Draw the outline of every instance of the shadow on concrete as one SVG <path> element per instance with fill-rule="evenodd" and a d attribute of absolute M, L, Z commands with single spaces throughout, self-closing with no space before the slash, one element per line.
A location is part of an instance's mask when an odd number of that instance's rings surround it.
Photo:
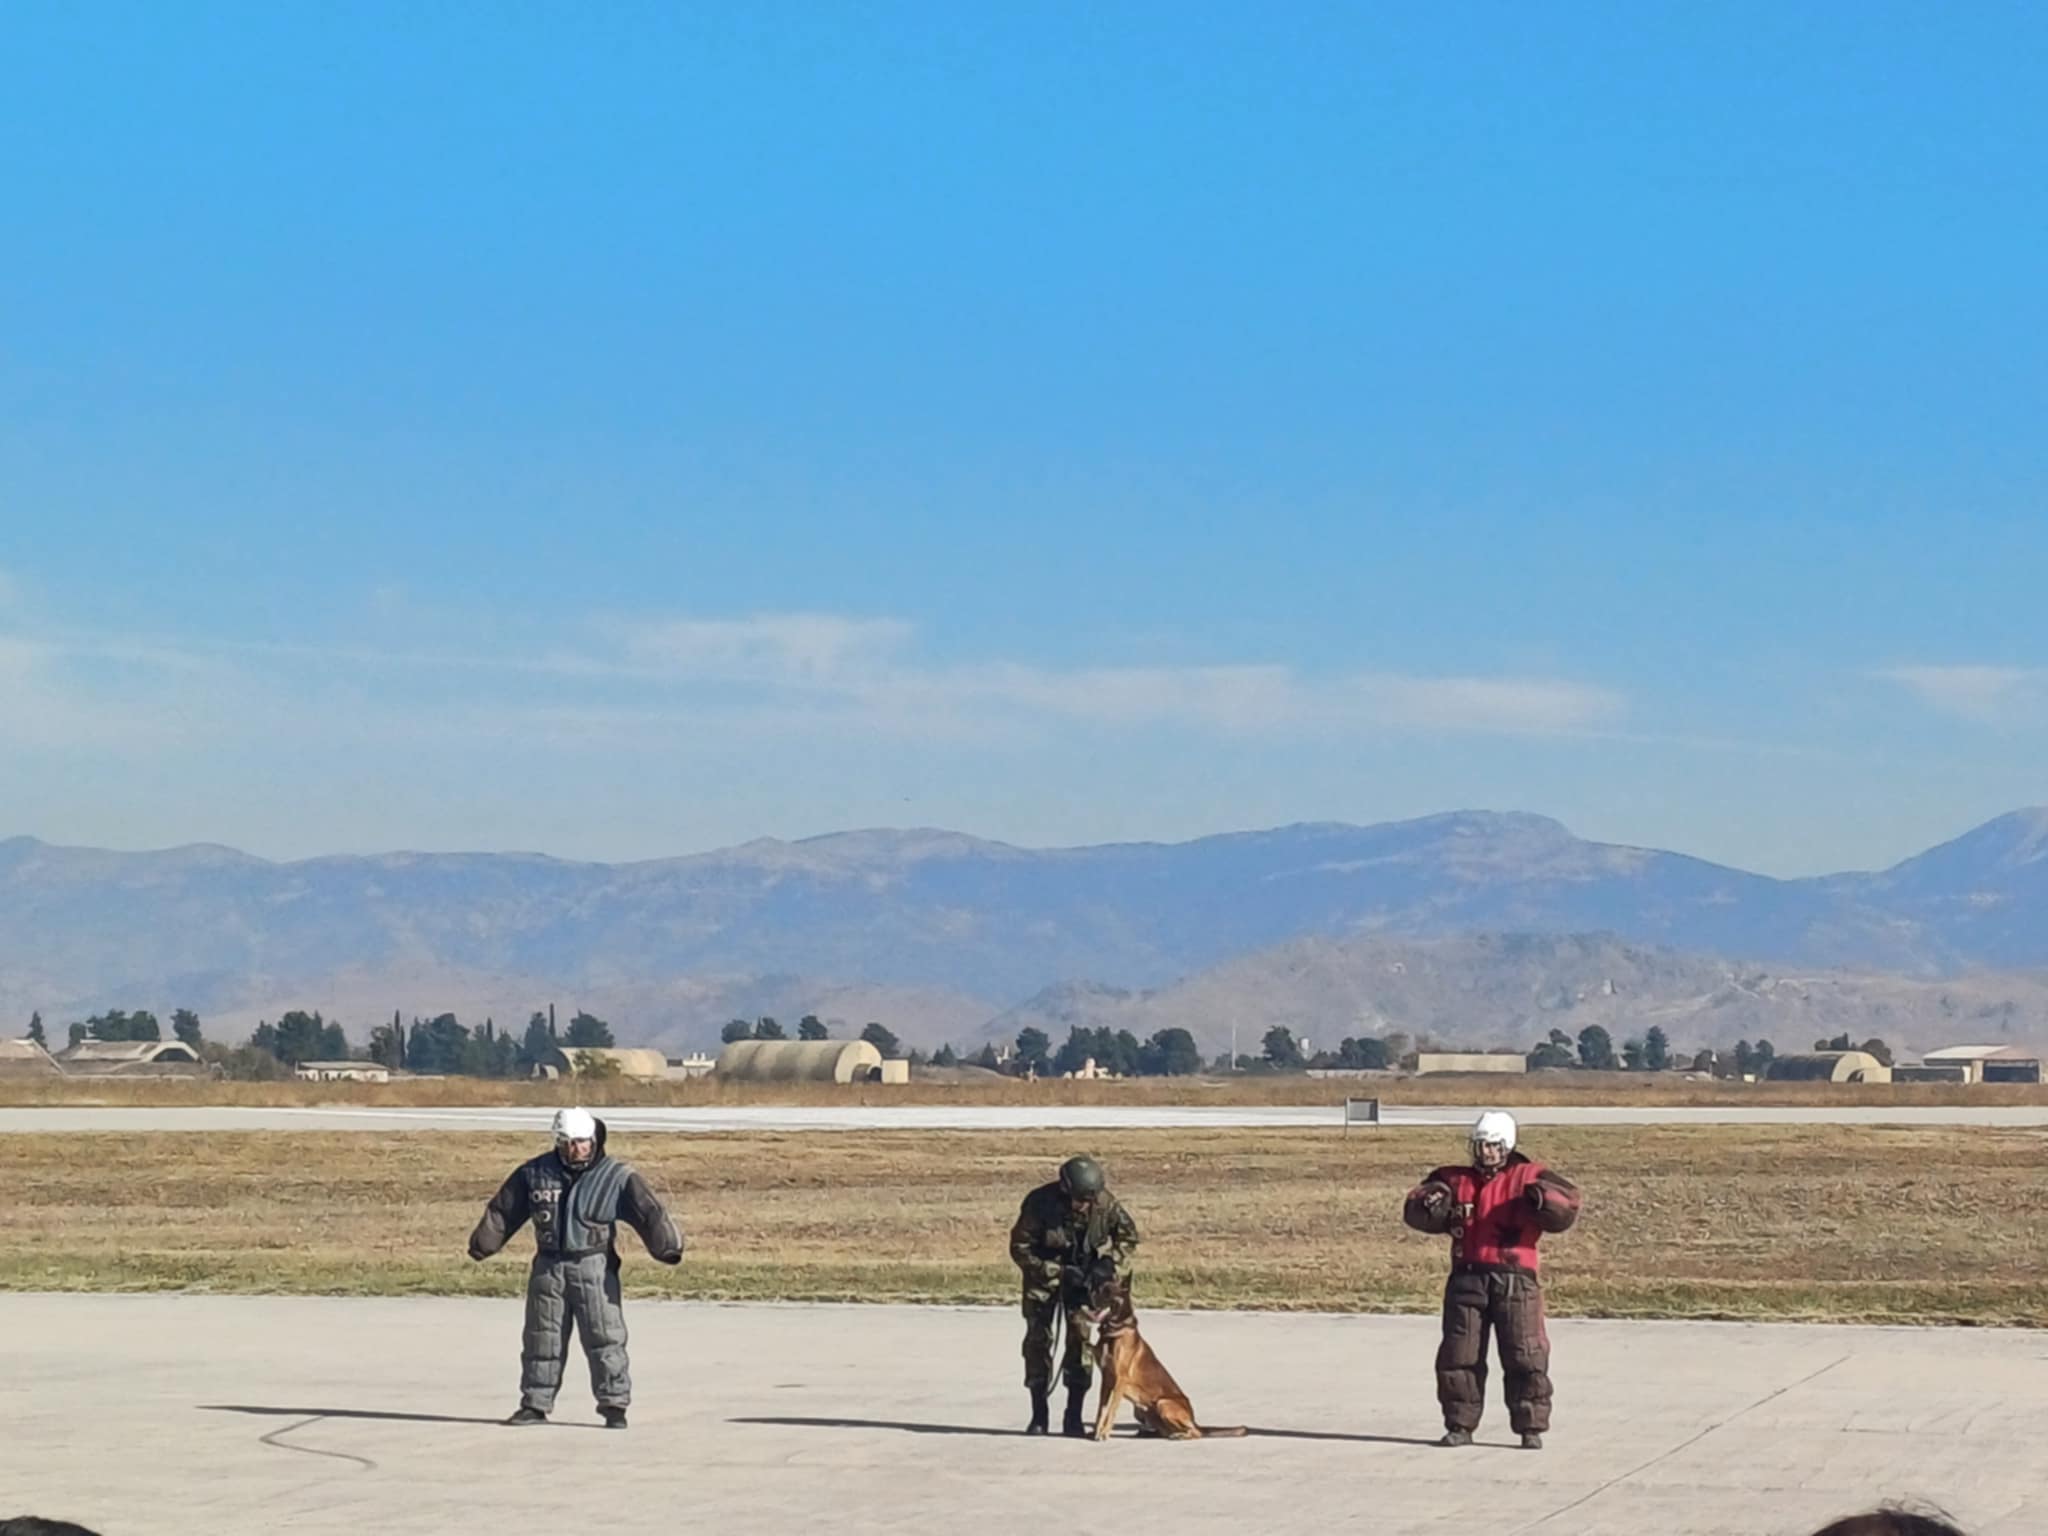
<path fill-rule="evenodd" d="M 1021 1429 L 848 1418 L 780 1416 L 751 1416 L 729 1419 L 728 1423 L 791 1427 L 883 1430 L 914 1434 L 1023 1437 Z M 1434 1447 L 1436 1440 L 1396 1436 L 1246 1427 L 1246 1437 L 1284 1438 L 1304 1440 Z M 1137 1434 L 1130 1425 L 1120 1426 L 1117 1439 L 1156 1439 L 1160 1437 Z M 1056 1441 L 1066 1437 L 1055 1434 L 1047 1437 Z"/>
<path fill-rule="evenodd" d="M 1374 1434 L 1280 1429 L 1255 1426 L 1246 1426 L 1247 1437 L 1280 1438 L 1314 1441 L 1437 1447 L 1437 1439 Z"/>
<path fill-rule="evenodd" d="M 779 1416 L 749 1416 L 730 1419 L 728 1423 L 791 1427 L 857 1429 L 875 1429 L 917 1434 L 1022 1437 L 1023 1431 L 1018 1429 L 846 1418 Z"/>
<path fill-rule="evenodd" d="M 198 1405 L 201 1410 L 245 1415 L 310 1419 L 323 1418 L 376 1421 L 502 1426 L 501 1419 L 412 1412 L 342 1408 L 296 1407 L 214 1404 Z M 549 1425 L 532 1427 L 600 1428 L 596 1423 L 559 1425 L 551 1421 Z"/>

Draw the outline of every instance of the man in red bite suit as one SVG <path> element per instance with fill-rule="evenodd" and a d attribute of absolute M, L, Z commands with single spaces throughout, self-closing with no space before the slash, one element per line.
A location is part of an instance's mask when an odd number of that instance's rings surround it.
<path fill-rule="evenodd" d="M 1488 1331 L 1497 1333 L 1511 1423 L 1525 1449 L 1539 1449 L 1550 1422 L 1552 1389 L 1537 1245 L 1542 1233 L 1568 1230 L 1579 1214 L 1582 1199 L 1574 1184 L 1515 1150 L 1517 1127 L 1511 1115 L 1493 1110 L 1481 1115 L 1470 1133 L 1471 1165 L 1438 1167 L 1405 1197 L 1404 1222 L 1420 1232 L 1451 1235 L 1452 1265 L 1443 1302 L 1443 1338 L 1435 1364 L 1446 1433 L 1438 1443 L 1449 1448 L 1470 1445 L 1484 1406 Z"/>

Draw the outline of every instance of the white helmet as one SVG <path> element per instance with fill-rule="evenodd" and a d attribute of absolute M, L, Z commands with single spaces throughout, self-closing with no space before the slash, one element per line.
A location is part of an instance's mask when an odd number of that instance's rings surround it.
<path fill-rule="evenodd" d="M 1471 1129 L 1469 1140 L 1476 1158 L 1478 1148 L 1482 1145 L 1498 1145 L 1504 1154 L 1513 1152 L 1517 1137 L 1517 1126 L 1513 1117 L 1504 1111 L 1488 1111 L 1481 1114 Z"/>
<path fill-rule="evenodd" d="M 587 1110 L 580 1108 L 564 1108 L 555 1114 L 552 1127 L 555 1142 L 559 1145 L 578 1140 L 594 1140 L 596 1133 L 596 1124 L 594 1118 Z"/>

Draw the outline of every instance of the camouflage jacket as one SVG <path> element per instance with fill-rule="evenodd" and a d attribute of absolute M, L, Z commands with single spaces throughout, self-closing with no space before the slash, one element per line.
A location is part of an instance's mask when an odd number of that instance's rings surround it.
<path fill-rule="evenodd" d="M 1024 1200 L 1010 1236 L 1010 1255 L 1022 1272 L 1027 1290 L 1049 1297 L 1060 1291 L 1064 1269 L 1087 1270 L 1097 1259 L 1108 1259 L 1120 1278 L 1128 1278 L 1139 1235 L 1134 1221 L 1112 1194 L 1104 1190 L 1084 1217 L 1075 1212 L 1058 1181 L 1036 1188 Z"/>

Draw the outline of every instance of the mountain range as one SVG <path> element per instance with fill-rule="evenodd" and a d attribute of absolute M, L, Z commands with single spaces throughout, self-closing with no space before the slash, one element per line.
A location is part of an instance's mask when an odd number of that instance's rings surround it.
<path fill-rule="evenodd" d="M 1318 1039 L 1362 1031 L 1369 1019 L 1458 1042 L 1518 1041 L 1569 1014 L 1627 1027 L 1661 1009 L 1674 1039 L 1726 1040 L 1738 1033 L 1869 1032 L 1853 1020 L 1883 1018 L 1906 1040 L 1981 1023 L 1994 1039 L 2048 1035 L 2047 987 L 2027 970 L 2048 970 L 2048 809 L 2019 810 L 1885 871 L 1781 880 L 1659 850 L 1589 842 L 1540 815 L 1467 811 L 1379 825 L 1308 824 L 1183 842 L 1032 850 L 936 830 L 850 832 L 791 842 L 763 840 L 700 855 L 609 865 L 522 854 L 386 854 L 272 862 L 212 844 L 136 854 L 54 846 L 26 837 L 0 842 L 0 1019 L 68 1020 L 105 1007 L 194 1007 L 225 1035 L 290 1006 L 320 1007 L 360 1035 L 394 1010 L 516 1021 L 551 1000 L 612 1018 L 621 1039 L 678 1049 L 708 1043 L 732 1015 L 884 1020 L 913 1043 L 1002 1037 L 1029 1021 L 1187 1025 L 1211 1048 L 1228 1043 L 1229 1026 L 1287 1022 Z"/>

